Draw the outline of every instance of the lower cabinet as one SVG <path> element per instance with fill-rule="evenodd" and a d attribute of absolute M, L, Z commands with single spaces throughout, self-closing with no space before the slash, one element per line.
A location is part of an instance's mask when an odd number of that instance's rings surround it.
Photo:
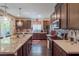
<path fill-rule="evenodd" d="M 66 56 L 66 52 L 61 49 L 56 43 L 53 43 L 53 51 L 52 51 L 54 56 Z"/>
<path fill-rule="evenodd" d="M 53 56 L 66 56 L 67 55 L 65 51 L 59 47 L 56 43 L 53 42 L 53 52 L 52 50 Z"/>
<path fill-rule="evenodd" d="M 30 54 L 32 42 L 32 38 L 28 39 L 28 40 L 17 52 L 17 56 L 28 56 Z"/>
<path fill-rule="evenodd" d="M 79 53 L 68 53 L 64 51 L 61 47 L 54 42 L 53 43 L 52 48 L 52 52 L 53 56 L 79 56 Z"/>
<path fill-rule="evenodd" d="M 32 39 L 35 40 L 46 40 L 47 38 L 46 33 L 33 33 Z"/>

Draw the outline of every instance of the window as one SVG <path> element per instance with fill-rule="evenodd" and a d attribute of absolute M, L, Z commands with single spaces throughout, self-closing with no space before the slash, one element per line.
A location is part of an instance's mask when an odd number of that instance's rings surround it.
<path fill-rule="evenodd" d="M 41 32 L 42 28 L 42 25 L 40 24 L 34 24 L 32 25 L 33 31 L 34 32 Z"/>
<path fill-rule="evenodd" d="M 11 30 L 10 27 L 11 29 L 10 25 L 10 21 L 6 19 L 6 20 L 2 17 L 0 17 L 0 34 L 1 36 L 5 36 L 10 35 L 11 31 Z"/>

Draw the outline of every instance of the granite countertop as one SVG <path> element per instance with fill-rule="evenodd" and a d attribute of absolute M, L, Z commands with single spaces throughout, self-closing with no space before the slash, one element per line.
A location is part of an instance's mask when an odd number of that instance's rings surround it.
<path fill-rule="evenodd" d="M 19 33 L 25 33 L 29 34 L 38 33 L 48 33 L 46 32 L 16 32 Z"/>
<path fill-rule="evenodd" d="M 33 33 L 42 34 L 46 34 L 48 32 L 31 32 Z"/>
<path fill-rule="evenodd" d="M 15 36 L 8 37 L 1 39 L 0 40 L 0 54 L 12 54 L 16 53 L 19 48 L 28 40 L 29 40 L 29 38 L 33 35 L 31 34 L 26 34 L 24 37 L 18 38 L 14 35 Z"/>
<path fill-rule="evenodd" d="M 57 45 L 63 49 L 66 53 L 71 54 L 79 54 L 79 41 L 78 43 L 74 43 L 67 40 L 53 40 Z"/>

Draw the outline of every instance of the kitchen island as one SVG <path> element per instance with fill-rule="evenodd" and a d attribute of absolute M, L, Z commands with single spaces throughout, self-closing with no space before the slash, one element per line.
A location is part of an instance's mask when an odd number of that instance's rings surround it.
<path fill-rule="evenodd" d="M 31 40 L 32 34 L 26 34 L 22 37 L 19 37 L 19 38 L 15 35 L 14 35 L 10 37 L 6 37 L 2 39 L 0 39 L 0 55 L 3 56 L 7 56 L 5 55 L 9 56 L 13 55 L 11 56 L 25 56 L 29 54 L 31 47 Z"/>
<path fill-rule="evenodd" d="M 33 34 L 32 39 L 35 40 L 46 40 L 47 38 L 46 34 L 48 33 L 46 32 L 33 32 Z"/>

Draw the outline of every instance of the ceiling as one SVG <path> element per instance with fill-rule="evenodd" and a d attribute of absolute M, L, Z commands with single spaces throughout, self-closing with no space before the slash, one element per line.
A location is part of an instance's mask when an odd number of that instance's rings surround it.
<path fill-rule="evenodd" d="M 9 13 L 13 15 L 18 16 L 19 14 L 19 8 L 23 8 L 21 10 L 21 17 L 30 18 L 49 18 L 53 11 L 54 11 L 54 6 L 55 8 L 56 3 L 7 3 L 8 8 L 7 11 Z M 0 3 L 0 6 L 2 6 L 6 4 Z M 0 9 L 5 9 L 2 7 L 0 7 Z"/>

